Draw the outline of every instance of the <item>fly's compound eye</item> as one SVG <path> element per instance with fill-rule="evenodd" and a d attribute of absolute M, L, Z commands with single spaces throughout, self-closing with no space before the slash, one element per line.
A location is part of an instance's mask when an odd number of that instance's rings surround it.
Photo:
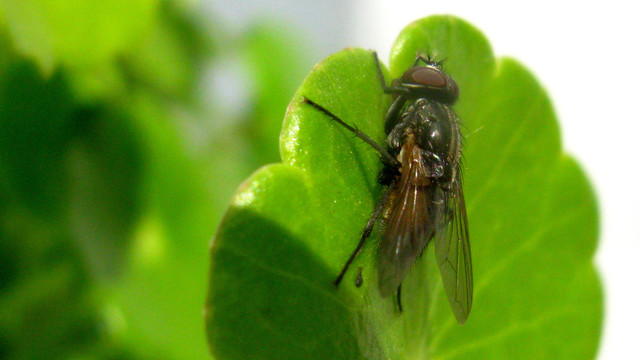
<path fill-rule="evenodd" d="M 447 103 L 454 103 L 458 97 L 459 91 L 457 83 L 440 69 L 434 66 L 419 66 L 408 69 L 403 75 L 401 79 L 401 85 L 408 89 L 410 93 L 419 96 L 425 96 Z"/>
<path fill-rule="evenodd" d="M 422 67 L 413 67 L 404 72 L 402 78 L 402 82 L 405 84 L 419 85 L 431 88 L 446 88 L 448 81 L 447 76 L 439 69 L 432 67 L 420 66 Z"/>

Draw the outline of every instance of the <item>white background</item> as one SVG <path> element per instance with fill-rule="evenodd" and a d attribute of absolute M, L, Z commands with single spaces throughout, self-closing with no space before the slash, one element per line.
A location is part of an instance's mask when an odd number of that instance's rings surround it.
<path fill-rule="evenodd" d="M 534 73 L 549 92 L 561 124 L 564 148 L 582 164 L 596 189 L 600 205 L 601 235 L 597 259 L 605 290 L 605 323 L 599 360 L 639 359 L 640 310 L 639 280 L 640 268 L 640 76 L 640 12 L 631 1 L 582 2 L 542 1 L 529 2 L 505 1 L 432 1 L 390 0 L 349 2 L 334 0 L 321 2 L 296 0 L 260 1 L 206 0 L 205 5 L 215 21 L 223 20 L 226 26 L 238 31 L 254 20 L 268 18 L 277 19 L 298 29 L 315 48 L 316 61 L 347 46 L 375 49 L 386 62 L 393 41 L 402 28 L 412 21 L 431 14 L 452 14 L 463 18 L 475 25 L 488 37 L 497 56 L 510 55 L 522 62 Z"/>

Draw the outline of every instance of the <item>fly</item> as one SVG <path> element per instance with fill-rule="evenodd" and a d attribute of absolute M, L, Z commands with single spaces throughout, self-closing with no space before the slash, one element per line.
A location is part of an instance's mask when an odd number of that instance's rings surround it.
<path fill-rule="evenodd" d="M 383 298 L 397 292 L 398 306 L 402 312 L 400 297 L 402 282 L 431 240 L 435 241 L 435 254 L 445 290 L 454 314 L 460 324 L 465 323 L 471 308 L 473 291 L 472 270 L 467 217 L 462 187 L 462 138 L 459 119 L 451 108 L 459 96 L 458 84 L 442 70 L 440 63 L 418 54 L 413 66 L 387 86 L 378 58 L 373 52 L 381 85 L 385 93 L 391 95 L 394 99 L 385 117 L 386 144 L 382 146 L 361 131 L 349 125 L 325 108 L 309 99 L 303 100 L 352 132 L 380 153 L 383 168 L 379 176 L 380 183 L 386 187 L 364 229 L 359 242 L 334 282 L 337 287 L 370 235 L 377 220 L 381 217 L 385 220 L 377 255 L 379 292 Z"/>

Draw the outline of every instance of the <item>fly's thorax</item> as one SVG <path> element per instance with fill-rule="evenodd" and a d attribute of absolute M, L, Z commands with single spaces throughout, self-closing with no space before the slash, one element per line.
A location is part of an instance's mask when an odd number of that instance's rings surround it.
<path fill-rule="evenodd" d="M 452 182 L 456 176 L 461 154 L 461 138 L 458 118 L 449 106 L 440 102 L 424 98 L 420 98 L 410 103 L 402 114 L 400 120 L 390 133 L 387 139 L 387 144 L 392 154 L 397 158 L 400 163 L 405 164 L 407 157 L 405 146 L 409 141 L 415 143 L 421 152 L 420 158 L 429 177 L 437 180 L 438 183 L 445 184 Z"/>

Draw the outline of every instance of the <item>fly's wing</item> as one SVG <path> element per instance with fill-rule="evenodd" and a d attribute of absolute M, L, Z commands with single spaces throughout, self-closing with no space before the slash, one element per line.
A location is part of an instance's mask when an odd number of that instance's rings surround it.
<path fill-rule="evenodd" d="M 402 172 L 399 180 L 390 186 L 395 186 L 386 210 L 388 214 L 382 240 L 378 252 L 378 278 L 380 294 L 384 297 L 391 295 L 395 292 L 417 259 L 423 251 L 434 232 L 436 217 L 433 213 L 432 199 L 434 187 L 428 183 L 424 166 L 419 159 L 412 158 L 412 156 L 419 156 L 419 149 L 405 149 L 415 154 L 409 157 L 407 164 L 408 169 Z"/>
<path fill-rule="evenodd" d="M 468 317 L 472 305 L 473 289 L 473 281 L 467 217 L 465 203 L 461 181 L 456 181 L 451 191 L 441 191 L 441 195 L 445 208 L 437 221 L 435 239 L 435 253 L 446 293 L 453 311 L 459 323 L 464 324 Z"/>

